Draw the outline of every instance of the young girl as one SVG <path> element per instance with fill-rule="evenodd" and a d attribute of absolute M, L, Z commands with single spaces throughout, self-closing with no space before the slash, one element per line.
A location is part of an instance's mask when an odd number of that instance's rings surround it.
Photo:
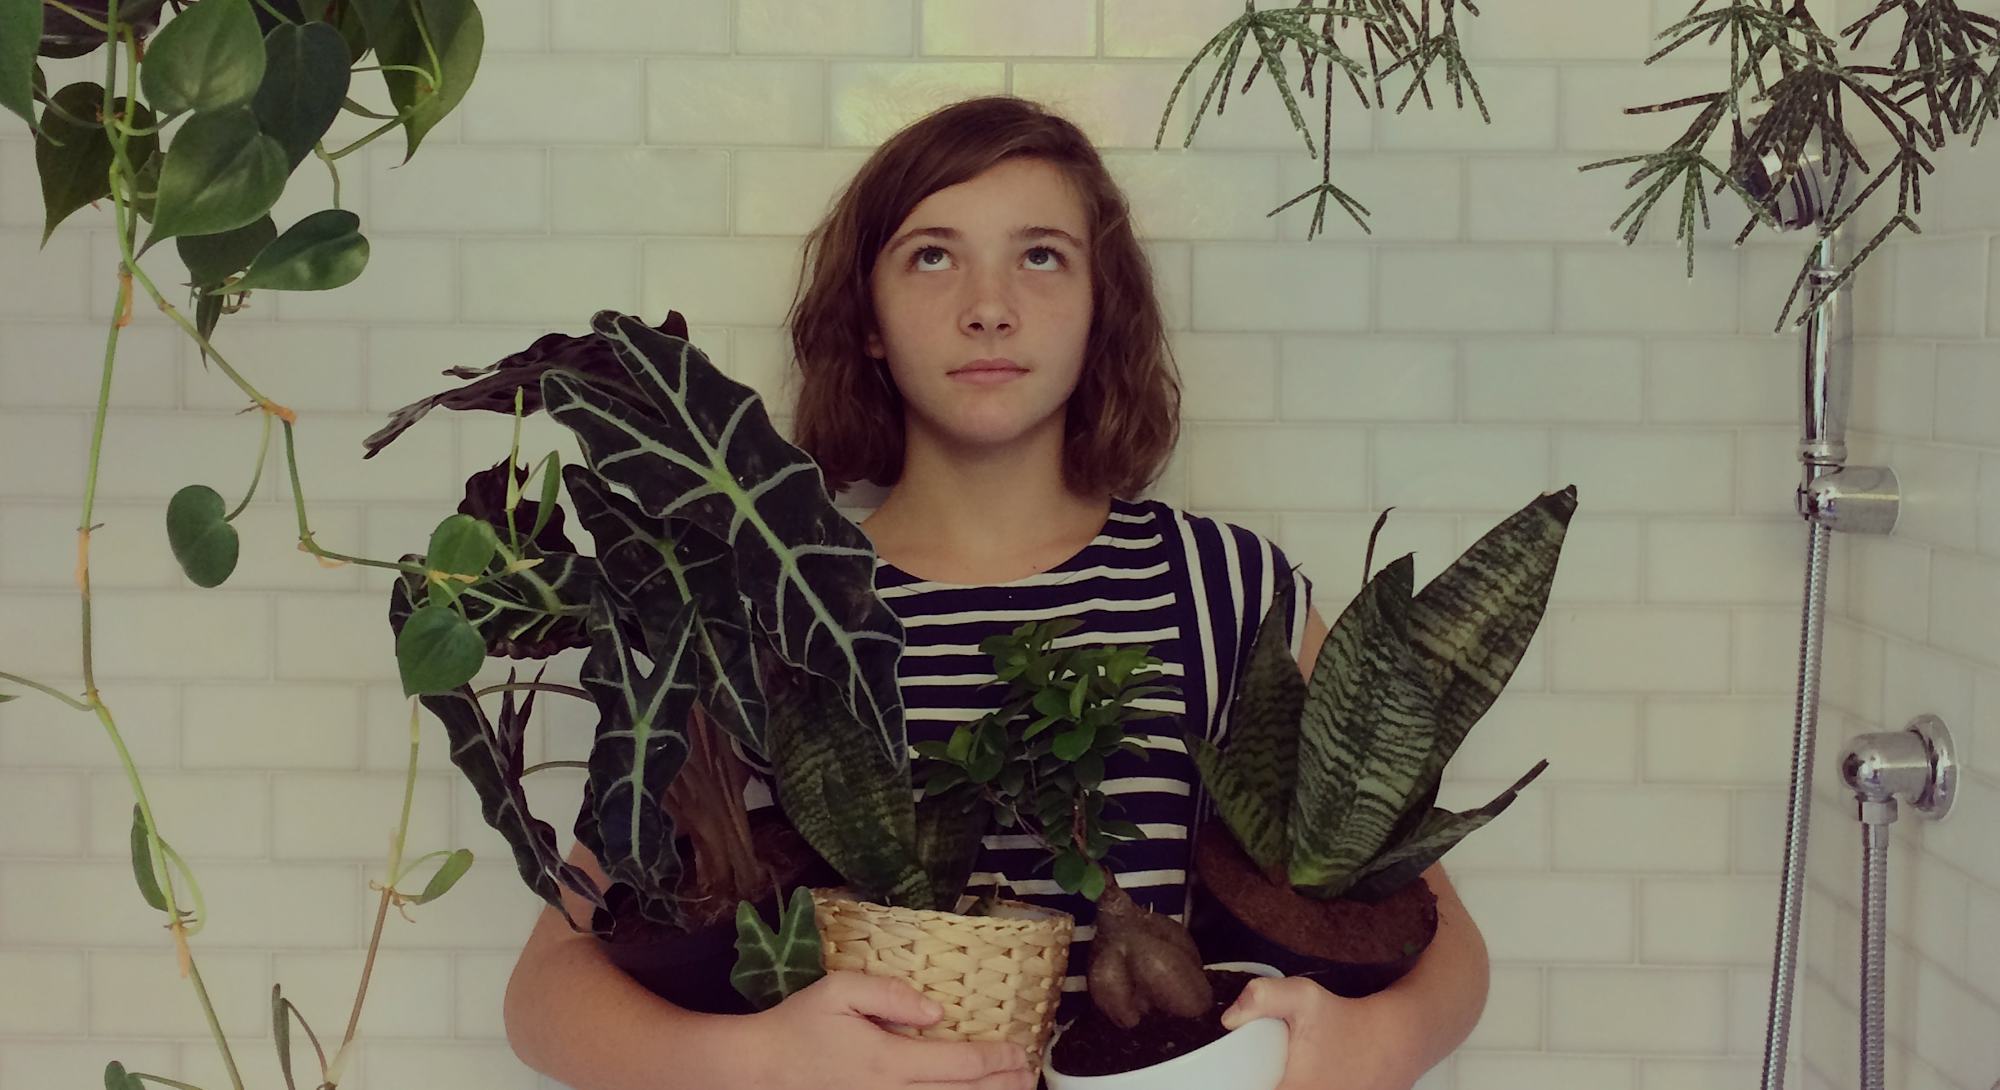
<path fill-rule="evenodd" d="M 911 742 L 939 739 L 998 704 L 1004 691 L 977 645 L 1026 621 L 1070 616 L 1084 623 L 1061 644 L 1148 644 L 1179 692 L 1148 705 L 1167 716 L 1133 724 L 1150 754 L 1111 761 L 1103 789 L 1147 838 L 1118 845 L 1107 861 L 1136 902 L 1167 915 L 1184 912 L 1191 840 L 1203 805 L 1180 721 L 1221 742 L 1228 732 L 1228 700 L 1286 556 L 1259 534 L 1140 497 L 1159 477 L 1178 435 L 1179 391 L 1150 274 L 1124 199 L 1088 140 L 1069 122 L 1025 100 L 999 96 L 955 104 L 914 123 L 876 150 L 808 241 L 806 277 L 790 321 L 801 378 L 793 438 L 821 464 L 830 492 L 864 480 L 889 489 L 862 527 L 878 550 L 877 589 L 907 629 L 899 670 Z M 541 915 L 505 997 L 509 1039 L 523 1061 L 579 1090 L 947 1087 L 1004 1090 L 1033 1087 L 1018 1048 L 999 1044 L 920 1041 L 887 1032 L 870 1019 L 928 1025 L 939 1013 L 907 983 L 837 971 L 766 1013 L 730 1018 L 681 1011 L 636 985 L 551 909 Z M 1440 931 L 1415 971 L 1369 1000 L 1344 1000 L 1305 980 L 1256 981 L 1224 1019 L 1227 1026 L 1269 1015 L 1291 1025 L 1286 1089 L 1404 1090 L 1469 1034 L 1485 999 L 1485 947 L 1440 867 L 1424 874 L 1438 898 Z M 1022 836 L 987 836 L 971 883 L 1073 913 L 1079 922 L 1066 991 L 1081 990 L 1095 906 L 1050 881 L 1043 855 Z M 1306 673 L 1326 632 L 1303 577 L 1288 631 Z M 595 861 L 581 848 L 571 858 L 605 883 Z M 750 804 L 770 800 L 759 783 Z"/>

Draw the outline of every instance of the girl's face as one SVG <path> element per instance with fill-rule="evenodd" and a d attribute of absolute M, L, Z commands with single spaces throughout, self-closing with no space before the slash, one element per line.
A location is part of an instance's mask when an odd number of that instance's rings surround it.
<path fill-rule="evenodd" d="M 1092 285 L 1086 209 L 1059 168 L 1036 158 L 1007 159 L 971 180 L 931 193 L 911 211 L 879 255 L 870 279 L 877 329 L 867 337 L 866 352 L 883 363 L 905 403 L 908 425 L 952 447 L 993 449 L 1013 446 L 1051 429 L 1060 437 L 1066 401 L 1078 383 L 1092 318 Z"/>

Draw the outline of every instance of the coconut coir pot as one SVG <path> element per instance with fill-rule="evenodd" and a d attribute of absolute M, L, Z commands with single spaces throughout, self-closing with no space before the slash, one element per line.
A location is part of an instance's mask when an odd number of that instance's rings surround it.
<path fill-rule="evenodd" d="M 601 947 L 614 964 L 646 989 L 684 1009 L 708 1014 L 750 1014 L 756 1009 L 729 982 L 737 957 L 736 902 L 717 899 L 688 907 L 688 930 L 680 931 L 641 920 L 622 921 L 609 940 L 600 940 Z M 838 875 L 774 809 L 763 809 L 748 816 L 757 859 L 769 866 L 777 885 L 753 904 L 766 925 L 775 929 L 779 919 L 779 890 L 838 882 Z M 690 865 L 684 888 L 698 888 L 699 876 Z M 685 837 L 678 846 L 684 859 L 694 858 Z"/>
<path fill-rule="evenodd" d="M 1219 822 L 1202 828 L 1194 851 L 1196 875 L 1189 929 L 1205 958 L 1217 961 L 1250 961 L 1271 964 L 1287 976 L 1307 977 L 1343 997 L 1361 998 L 1382 990 L 1411 971 L 1435 935 L 1438 921 L 1435 895 L 1419 877 L 1375 904 L 1342 898 L 1326 902 L 1301 895 L 1288 885 L 1271 883 Z"/>

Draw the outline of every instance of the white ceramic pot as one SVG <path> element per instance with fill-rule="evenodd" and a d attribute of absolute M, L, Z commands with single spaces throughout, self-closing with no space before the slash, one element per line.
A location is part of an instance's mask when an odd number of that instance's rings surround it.
<path fill-rule="evenodd" d="M 1282 1020 L 1262 1017 L 1241 1026 L 1208 1045 L 1153 1066 L 1119 1074 L 1099 1076 L 1075 1076 L 1063 1074 L 1045 1061 L 1044 1074 L 1047 1090 L 1215 1090 L 1224 1086 L 1232 1090 L 1273 1090 L 1281 1083 L 1287 1058 L 1288 1028 Z M 1283 975 L 1269 964 L 1250 962 L 1210 963 L 1206 969 L 1241 971 L 1267 977 Z M 1053 1056 L 1054 1041 L 1047 1055 Z"/>

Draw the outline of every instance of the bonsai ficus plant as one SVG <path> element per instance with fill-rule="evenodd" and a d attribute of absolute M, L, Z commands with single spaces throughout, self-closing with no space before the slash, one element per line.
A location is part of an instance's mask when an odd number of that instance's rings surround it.
<path fill-rule="evenodd" d="M 395 567 L 326 550 L 313 539 L 292 443 L 297 414 L 255 386 L 209 338 L 255 292 L 337 290 L 363 273 L 370 251 L 354 213 L 341 207 L 340 160 L 399 129 L 409 156 L 468 91 L 483 52 L 483 21 L 470 0 L 0 0 L 0 104 L 30 128 L 44 213 L 42 244 L 86 207 L 108 210 L 115 274 L 101 286 L 110 306 L 88 462 L 75 467 L 84 484 L 74 547 L 81 611 L 80 692 L 0 671 L 0 703 L 31 689 L 97 721 L 108 735 L 135 795 L 130 837 L 135 883 L 148 906 L 162 914 L 180 971 L 200 1005 L 231 1086 L 243 1087 L 241 1072 L 206 986 L 193 942 L 207 923 L 207 906 L 195 873 L 160 827 L 110 698 L 96 678 L 92 551 L 98 485 L 121 340 L 138 304 L 157 309 L 192 341 L 213 372 L 236 387 L 264 425 L 249 488 L 233 507 L 208 484 L 189 484 L 165 504 L 168 543 L 190 583 L 211 588 L 229 579 L 240 556 L 235 520 L 248 508 L 279 421 L 293 488 L 300 548 L 328 566 L 356 563 Z M 318 1085 L 332 1088 L 344 1077 L 388 909 L 426 903 L 447 891 L 472 862 L 468 851 L 439 851 L 404 859 L 408 790 L 383 877 L 375 924 L 344 1036 L 323 1042 L 279 987 L 270 995 L 273 1037 L 288 1084 L 292 1077 L 293 1026 L 302 1028 L 318 1059 Z M 308 159 L 332 179 L 332 204 L 280 229 L 272 212 Z M 101 54 L 101 77 L 51 89 L 41 61 Z M 111 1062 L 104 1085 L 123 1090 L 171 1080 Z M 328 143 L 343 111 L 381 123 L 350 144 Z M 187 274 L 155 280 L 158 253 L 168 242 Z M 442 857 L 420 893 L 400 888 L 415 873 Z M 417 721 L 414 710 L 405 789 L 415 785 Z"/>
<path fill-rule="evenodd" d="M 1095 930 L 1085 976 L 1090 1007 L 1058 1042 L 1053 1067 L 1066 1074 L 1107 1073 L 1156 1064 L 1220 1037 L 1219 1014 L 1249 977 L 1205 968 L 1202 953 L 1181 922 L 1142 907 L 1120 886 L 1107 858 L 1117 843 L 1143 837 L 1141 828 L 1106 813 L 1116 802 L 1102 790 L 1107 760 L 1120 753 L 1149 754 L 1125 729 L 1129 723 L 1165 716 L 1139 703 L 1163 690 L 1161 663 L 1146 646 L 1054 646 L 1081 623 L 1065 618 L 1025 624 L 980 644 L 1009 690 L 998 709 L 956 729 L 949 740 L 917 744 L 926 796 L 993 812 L 997 826 L 1029 836 L 1046 852 L 1057 885 L 1097 903 Z"/>
<path fill-rule="evenodd" d="M 1542 618 L 1576 496 L 1573 486 L 1540 497 L 1496 526 L 1421 590 L 1413 589 L 1413 557 L 1405 554 L 1374 575 L 1332 625 L 1306 681 L 1287 647 L 1284 625 L 1296 587 L 1287 572 L 1262 623 L 1237 693 L 1226 747 L 1193 737 L 1189 743 L 1218 818 L 1197 833 L 1194 931 L 1210 956 L 1266 961 L 1289 974 L 1311 976 L 1342 995 L 1368 995 L 1407 973 L 1436 931 L 1435 903 L 1420 875 L 1461 840 L 1499 815 L 1548 765 L 1543 760 L 1487 805 L 1459 814 L 1435 806 L 1446 764 L 1513 674 Z"/>
<path fill-rule="evenodd" d="M 393 587 L 389 615 L 404 686 L 445 724 L 454 762 L 479 794 L 486 820 L 510 842 L 524 882 L 558 910 L 566 887 L 592 905 L 591 919 L 568 922 L 603 939 L 614 960 L 659 993 L 693 1009 L 736 1010 L 744 1000 L 767 1006 L 818 974 L 807 885 L 841 880 L 887 903 L 929 907 L 944 900 L 921 857 L 896 669 L 903 629 L 873 591 L 874 553 L 865 535 L 834 507 L 813 460 L 779 436 L 754 391 L 725 377 L 687 338 L 686 320 L 672 311 L 659 327 L 606 310 L 585 336 L 548 335 L 490 367 L 446 372 L 469 383 L 398 410 L 366 446 L 375 454 L 437 406 L 514 413 L 518 438 L 505 460 L 469 480 L 465 500 Z M 592 702 L 600 718 L 586 759 L 587 781 L 573 830 L 612 880 L 602 892 L 560 855 L 554 830 L 527 806 L 523 756 L 526 703 L 489 720 L 470 681 L 490 657 L 544 659 L 569 648 L 586 649 L 578 687 L 510 682 Z M 586 464 L 564 465 L 552 454 L 530 469 L 517 463 L 519 419 L 541 411 L 574 433 Z M 745 812 L 746 753 L 775 767 L 780 808 Z M 566 537 L 561 491 L 595 546 L 587 557 Z"/>

